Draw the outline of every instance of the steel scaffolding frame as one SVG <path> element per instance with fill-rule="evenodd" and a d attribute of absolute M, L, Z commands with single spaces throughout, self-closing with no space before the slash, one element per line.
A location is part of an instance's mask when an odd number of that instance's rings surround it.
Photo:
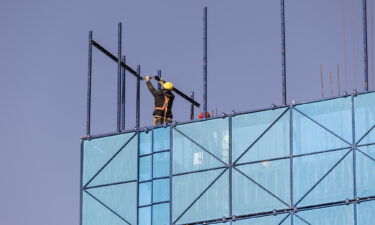
<path fill-rule="evenodd" d="M 140 90 L 139 83 L 143 78 L 140 73 L 140 67 L 138 66 L 137 72 L 126 64 L 125 58 L 122 58 L 122 24 L 118 22 L 118 57 L 115 56 L 94 40 L 93 39 L 93 32 L 89 30 L 89 35 L 88 68 L 87 95 L 87 104 L 86 109 L 87 113 L 86 128 L 86 137 L 91 136 L 91 108 L 92 76 L 92 48 L 93 46 L 118 64 L 117 79 L 117 132 L 119 133 L 125 130 L 125 71 L 129 72 L 137 78 L 137 92 L 136 99 L 138 112 L 140 105 Z M 287 106 L 287 78 L 286 55 L 286 28 L 285 9 L 286 5 L 285 0 L 280 0 L 280 12 L 281 16 L 280 20 L 281 28 L 281 53 L 282 63 L 281 68 L 282 86 L 282 105 Z M 206 118 L 208 97 L 207 96 L 207 67 L 208 37 L 207 26 L 208 26 L 207 5 L 203 10 L 203 113 L 203 117 Z M 364 87 L 365 92 L 369 90 L 368 79 L 368 43 L 367 39 L 368 34 L 367 29 L 367 5 L 366 0 L 362 0 L 362 12 L 363 50 L 364 78 L 365 82 Z M 191 115 L 194 115 L 194 106 L 200 107 L 200 104 L 194 100 L 194 96 L 188 96 L 176 88 L 174 88 L 174 91 L 183 98 L 192 104 Z M 137 112 L 136 117 L 137 124 L 135 128 L 139 128 L 140 124 L 140 116 Z M 158 70 L 158 76 L 161 77 L 161 72 Z"/>
<path fill-rule="evenodd" d="M 125 133 L 134 133 L 131 137 L 105 164 L 86 184 L 82 184 L 83 168 L 83 142 L 102 137 L 105 137 L 118 134 L 118 133 L 94 137 L 87 137 L 83 139 L 81 147 L 81 214 L 82 212 L 82 192 L 87 193 L 87 189 L 132 182 L 137 182 L 137 186 L 142 183 L 149 182 L 159 179 L 170 179 L 169 201 L 164 201 L 156 204 L 170 203 L 170 218 L 171 224 L 179 224 L 178 221 L 209 189 L 226 171 L 229 171 L 228 179 L 229 179 L 229 217 L 212 219 L 207 221 L 198 221 L 188 224 L 212 224 L 226 222 L 232 223 L 233 221 L 254 218 L 271 215 L 286 214 L 286 216 L 280 223 L 280 224 L 289 217 L 297 217 L 303 220 L 303 218 L 296 213 L 306 210 L 331 207 L 343 205 L 353 205 L 354 213 L 353 211 L 354 219 L 353 224 L 357 225 L 356 214 L 357 212 L 356 205 L 362 202 L 367 201 L 375 200 L 375 196 L 361 197 L 357 196 L 356 177 L 356 152 L 375 162 L 375 159 L 362 151 L 359 147 L 375 145 L 375 143 L 369 143 L 361 144 L 361 141 L 375 128 L 375 124 L 370 127 L 357 141 L 355 135 L 355 99 L 357 95 L 361 95 L 364 93 L 354 93 L 354 95 L 324 99 L 329 100 L 343 98 L 350 98 L 351 106 L 352 136 L 352 142 L 350 143 L 328 128 L 296 108 L 296 106 L 324 101 L 325 100 L 321 100 L 284 107 L 279 107 L 279 109 L 286 109 L 266 128 L 237 159 L 232 162 L 232 118 L 246 113 L 234 113 L 229 115 L 197 121 L 190 121 L 183 123 L 174 123 L 170 125 L 170 149 L 167 149 L 147 154 L 140 155 L 139 151 L 140 140 L 139 142 L 140 133 L 147 130 L 153 134 L 154 130 L 166 126 L 150 127 L 143 128 L 122 132 Z M 244 156 L 259 139 L 278 121 L 289 112 L 290 117 L 290 138 L 289 143 L 291 147 L 289 156 L 266 159 L 267 161 L 271 161 L 283 159 L 289 159 L 290 167 L 290 205 L 276 195 L 237 168 L 237 166 L 258 163 L 265 160 L 250 161 L 243 163 L 239 163 L 239 159 Z M 139 168 L 140 164 L 138 162 L 138 179 L 89 187 L 87 186 L 133 138 L 138 138 L 138 160 L 143 157 L 165 152 L 170 152 L 170 171 L 169 176 L 154 178 L 150 180 L 140 181 L 139 176 Z M 318 184 L 324 180 L 326 176 L 338 166 L 349 154 L 353 154 L 353 198 L 340 201 L 299 207 L 298 205 Z M 244 215 L 233 215 L 232 204 L 232 196 L 233 192 L 232 187 L 232 173 L 233 169 L 240 173 L 254 184 L 265 191 L 285 205 L 285 209 L 268 211 Z M 340 151 L 346 152 L 300 199 L 294 202 L 293 195 L 293 159 L 305 156 L 331 152 Z M 297 113 L 301 115 L 347 144 L 345 147 L 301 154 L 293 154 L 293 123 L 293 113 Z M 182 132 L 177 126 L 190 123 L 197 123 L 221 118 L 228 118 L 229 140 L 229 163 L 224 162 L 210 151 L 201 145 L 192 138 Z M 218 169 L 223 170 L 173 222 L 172 219 L 172 211 L 173 207 L 172 190 L 172 181 L 174 177 Z M 175 131 L 193 143 L 206 153 L 207 153 L 224 165 L 217 167 L 180 173 L 173 173 L 173 134 Z M 141 206 L 137 198 L 137 208 L 151 206 L 155 204 Z M 99 201 L 104 207 L 109 208 L 104 203 Z M 256 110 L 252 112 L 265 111 L 263 110 Z M 139 196 L 139 188 L 136 195 Z"/>

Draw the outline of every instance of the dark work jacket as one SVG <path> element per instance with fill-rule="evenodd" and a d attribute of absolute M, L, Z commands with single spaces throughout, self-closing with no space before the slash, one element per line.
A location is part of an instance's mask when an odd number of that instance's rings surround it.
<path fill-rule="evenodd" d="M 167 109 L 166 118 L 170 118 L 171 119 L 173 118 L 172 109 L 173 101 L 175 97 L 171 90 L 161 89 L 163 90 L 157 90 L 155 89 L 150 81 L 147 81 L 146 84 L 149 90 L 152 94 L 154 96 L 155 106 L 156 107 L 163 107 L 165 99 L 165 97 L 169 98 L 169 103 Z M 153 115 L 161 116 L 164 117 L 164 111 L 157 109 L 155 109 L 153 113 Z"/>

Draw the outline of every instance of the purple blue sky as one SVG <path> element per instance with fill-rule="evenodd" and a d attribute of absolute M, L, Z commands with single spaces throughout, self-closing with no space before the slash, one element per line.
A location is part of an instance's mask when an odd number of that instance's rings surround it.
<path fill-rule="evenodd" d="M 57 225 L 78 224 L 79 212 L 79 173 L 80 137 L 85 134 L 87 61 L 87 39 L 89 30 L 94 30 L 94 39 L 116 55 L 117 49 L 117 22 L 123 22 L 124 51 L 129 65 L 135 69 L 138 64 L 142 65 L 142 74 L 154 74 L 161 68 L 164 77 L 186 93 L 194 90 L 198 101 L 202 103 L 202 22 L 203 6 L 208 5 L 208 80 L 209 111 L 216 108 L 221 112 L 240 111 L 268 107 L 273 103 L 281 105 L 280 0 L 274 0 L 122 0 L 92 1 L 1 0 L 0 5 L 0 133 L 1 146 L 0 167 L 0 225 Z M 325 95 L 330 97 L 329 72 L 333 72 L 334 95 L 338 95 L 336 65 L 340 65 L 341 91 L 363 90 L 363 65 L 362 0 L 286 0 L 287 76 L 288 102 L 294 99 L 298 102 L 319 99 L 321 94 L 320 81 L 320 64 L 323 64 Z M 115 131 L 117 65 L 94 49 L 93 84 L 93 133 Z M 369 34 L 369 65 L 370 89 L 374 89 L 374 7 L 372 1 L 368 0 Z M 127 128 L 133 128 L 135 123 L 135 80 L 130 74 L 127 78 Z M 142 82 L 141 107 L 141 125 L 152 124 L 152 98 Z M 176 120 L 181 121 L 188 120 L 189 106 L 182 98 L 176 98 L 174 109 Z"/>

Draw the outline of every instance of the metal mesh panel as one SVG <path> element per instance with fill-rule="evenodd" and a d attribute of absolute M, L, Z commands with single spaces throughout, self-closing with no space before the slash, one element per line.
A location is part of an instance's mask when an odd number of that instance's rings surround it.
<path fill-rule="evenodd" d="M 289 154 L 289 114 L 285 111 L 288 109 L 282 108 L 283 109 L 269 110 L 260 112 L 241 115 L 233 117 L 232 122 L 232 148 L 233 160 L 236 161 L 247 149 L 248 151 L 243 157 L 240 162 L 246 162 L 281 157 L 285 156 Z M 279 118 L 284 113 L 286 115 L 281 118 Z"/>
<path fill-rule="evenodd" d="M 139 162 L 140 163 L 139 168 L 139 179 L 140 181 L 149 180 L 152 178 L 152 156 L 143 156 L 145 157 L 140 157 Z"/>
<path fill-rule="evenodd" d="M 83 196 L 82 217 L 82 225 L 101 225 L 105 224 L 118 225 L 127 225 L 127 223 L 119 217 L 117 216 L 109 210 L 96 200 L 86 193 L 84 191 Z"/>
<path fill-rule="evenodd" d="M 177 126 L 175 129 L 193 142 L 200 146 L 204 149 L 211 153 L 219 159 L 227 163 L 229 158 L 229 123 L 228 117 L 224 119 L 217 119 L 200 122 L 186 124 Z"/>
<path fill-rule="evenodd" d="M 170 212 L 169 207 L 170 207 L 169 203 L 164 203 L 166 204 L 161 204 L 153 205 L 152 223 L 154 225 L 163 225 L 170 224 L 169 219 L 170 218 L 169 214 Z"/>
<path fill-rule="evenodd" d="M 264 187 L 254 182 L 254 180 L 251 180 L 243 174 L 237 170 L 233 170 L 233 213 L 236 215 L 241 215 L 252 214 L 265 211 L 271 211 L 275 209 L 284 209 L 289 207 L 277 198 L 280 198 L 274 195 L 273 195 Z M 287 177 L 283 177 L 287 179 Z M 288 189 L 285 190 L 288 191 Z"/>
<path fill-rule="evenodd" d="M 139 204 L 140 206 L 147 205 L 151 204 L 151 200 L 152 186 L 152 182 L 147 182 L 143 183 L 140 183 L 139 186 Z"/>
<path fill-rule="evenodd" d="M 236 206 L 238 206 L 235 211 L 242 212 L 255 213 L 265 211 L 271 209 L 284 208 L 288 208 L 290 204 L 290 163 L 288 158 L 283 160 L 265 161 L 259 163 L 249 164 L 235 167 L 237 170 L 234 177 L 234 191 Z"/>
<path fill-rule="evenodd" d="M 334 134 L 325 129 L 319 124 L 311 120 L 311 118 L 307 117 L 294 109 L 293 114 L 293 152 L 295 155 L 316 152 L 336 149 L 341 148 L 349 147 L 351 145 L 342 140 Z"/>
<path fill-rule="evenodd" d="M 158 128 L 153 130 L 153 136 L 154 134 L 153 143 L 153 151 L 155 152 L 170 149 L 170 127 L 165 127 L 167 128 Z"/>
<path fill-rule="evenodd" d="M 137 157 L 137 138 L 133 138 L 133 139 L 129 141 L 113 159 L 108 165 L 104 167 L 102 171 L 92 180 L 88 186 L 92 186 L 106 184 L 129 181 L 137 179 L 137 160 L 135 160 Z"/>
<path fill-rule="evenodd" d="M 375 201 L 366 201 L 368 202 L 363 202 L 358 205 L 357 208 L 358 214 L 357 219 L 358 225 L 370 225 L 374 224 L 375 206 Z"/>
<path fill-rule="evenodd" d="M 177 131 L 173 131 L 173 171 L 175 174 L 194 171 L 207 169 L 224 166 L 224 164 L 208 153 L 198 145 L 191 141 L 187 138 Z"/>
<path fill-rule="evenodd" d="M 170 196 L 170 190 L 169 192 L 170 186 L 170 180 L 168 179 L 159 179 L 153 181 L 153 202 L 156 203 L 166 201 L 168 201 Z"/>
<path fill-rule="evenodd" d="M 161 153 L 155 154 L 153 156 L 153 178 L 155 178 L 169 176 L 170 171 L 170 166 L 169 159 L 170 161 L 170 156 L 169 152 L 165 152 Z"/>
<path fill-rule="evenodd" d="M 295 108 L 307 116 L 323 126 L 348 142 L 352 142 L 352 122 L 351 118 L 352 116 L 351 97 L 347 97 L 345 98 L 341 98 L 313 103 L 299 105 Z M 324 149 L 329 149 L 328 147 Z"/>
<path fill-rule="evenodd" d="M 198 221 L 203 221 L 218 218 L 223 218 L 228 216 L 229 208 L 229 195 L 228 190 L 229 192 L 229 186 L 228 171 L 221 175 L 203 195 L 192 205 L 186 213 L 181 216 L 181 218 L 176 221 L 179 224 L 184 224 L 193 222 Z"/>
<path fill-rule="evenodd" d="M 370 129 L 375 125 L 375 93 L 359 95 L 354 98 L 355 118 L 355 126 L 356 142 L 362 138 L 363 138 L 360 144 L 375 143 L 375 136 L 374 129 Z"/>
<path fill-rule="evenodd" d="M 172 212 L 173 212 L 172 217 L 174 221 L 180 218 L 182 215 L 195 200 L 213 183 L 223 171 L 223 168 L 218 170 L 214 170 L 203 172 L 188 174 L 186 175 L 176 176 L 172 178 L 172 203 L 173 207 Z M 222 187 L 223 191 L 226 187 Z M 223 207 L 226 207 L 224 203 Z"/>
<path fill-rule="evenodd" d="M 140 138 L 139 150 L 140 154 L 141 155 L 150 154 L 152 151 L 152 131 L 148 131 L 150 132 L 142 132 L 139 134 Z"/>
<path fill-rule="evenodd" d="M 83 144 L 84 145 L 83 149 L 84 153 L 83 160 L 83 183 L 86 184 L 115 154 L 115 153 L 119 152 L 122 148 L 129 140 L 135 133 L 128 133 L 126 134 L 118 135 L 100 138 L 95 139 L 91 140 L 85 140 Z"/>
<path fill-rule="evenodd" d="M 88 189 L 87 191 L 95 197 L 104 204 L 110 208 L 128 222 L 132 224 L 136 224 L 136 212 L 137 208 L 136 195 L 133 194 L 137 192 L 137 185 L 135 181 L 130 183 L 106 186 L 97 188 Z"/>
<path fill-rule="evenodd" d="M 139 208 L 139 225 L 151 225 L 151 206 L 147 207 L 145 207 Z"/>
<path fill-rule="evenodd" d="M 298 212 L 294 218 L 294 225 L 304 225 L 308 224 L 317 225 L 349 225 L 354 223 L 354 214 L 353 205 L 347 205 L 341 206 L 332 207 L 317 209 L 309 210 Z"/>
<path fill-rule="evenodd" d="M 295 201 L 299 206 L 319 204 L 334 201 L 344 200 L 353 197 L 353 183 L 352 160 L 350 150 L 341 150 L 339 151 L 316 154 L 307 156 L 299 157 L 293 159 L 293 163 L 294 196 Z"/>
<path fill-rule="evenodd" d="M 357 171 L 356 169 L 357 177 L 357 192 L 358 196 L 362 197 L 373 196 L 375 195 L 375 145 L 370 145 L 372 146 L 365 146 L 358 148 L 356 156 L 356 161 Z"/>

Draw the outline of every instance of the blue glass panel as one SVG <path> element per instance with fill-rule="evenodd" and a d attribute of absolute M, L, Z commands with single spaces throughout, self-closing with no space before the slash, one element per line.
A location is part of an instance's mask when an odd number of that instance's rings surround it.
<path fill-rule="evenodd" d="M 166 150 L 170 149 L 170 127 L 165 127 L 167 128 L 162 127 L 164 128 L 158 128 L 153 130 L 154 139 L 153 142 L 153 151 L 155 152 L 159 151 Z"/>
<path fill-rule="evenodd" d="M 357 185 L 357 194 L 359 197 L 363 197 L 374 196 L 375 194 L 375 146 L 373 145 L 371 146 L 364 146 L 359 148 L 360 151 L 357 151 L 356 156 L 356 163 L 357 171 L 356 169 L 357 179 L 356 177 Z"/>
<path fill-rule="evenodd" d="M 191 203 L 211 184 L 223 171 L 223 168 L 218 170 L 214 170 L 203 172 L 187 174 L 187 175 L 176 176 L 172 178 L 172 187 L 173 191 L 172 192 L 173 197 L 172 198 L 172 205 L 173 207 L 172 212 L 173 220 L 176 220 Z"/>
<path fill-rule="evenodd" d="M 312 103 L 307 104 L 297 105 L 296 108 L 309 117 L 316 121 L 320 124 L 344 139 L 349 142 L 352 142 L 352 106 L 350 96 L 345 98 L 340 98 Z"/>
<path fill-rule="evenodd" d="M 280 214 L 276 215 L 266 216 L 254 218 L 252 219 L 238 220 L 232 223 L 234 225 L 280 225 L 280 223 L 283 225 L 290 225 L 290 216 L 287 214 Z M 284 221 L 283 222 L 283 223 L 280 222 Z"/>
<path fill-rule="evenodd" d="M 178 223 L 188 224 L 192 222 L 201 221 L 205 221 L 207 220 L 228 217 L 229 209 L 229 174 L 228 170 L 227 170 L 195 203 L 189 209 L 177 222 Z"/>
<path fill-rule="evenodd" d="M 375 93 L 370 93 L 366 94 L 358 95 L 358 96 L 354 98 L 355 118 L 355 133 L 356 139 L 357 141 L 362 138 L 371 127 L 375 125 Z M 373 143 L 375 142 L 375 135 L 374 130 L 368 134 L 360 143 L 362 144 Z"/>
<path fill-rule="evenodd" d="M 149 206 L 150 207 L 145 207 L 139 208 L 139 225 L 151 225 L 151 207 Z"/>
<path fill-rule="evenodd" d="M 264 161 L 260 163 L 249 164 L 235 167 L 252 179 L 257 183 L 275 195 L 283 201 L 289 205 L 290 205 L 290 159 L 283 159 L 285 160 Z M 268 203 L 265 201 L 254 204 L 258 207 L 266 209 L 267 208 L 263 203 L 267 205 Z M 242 179 L 248 179 L 244 175 Z M 268 207 L 268 209 L 275 209 L 271 207 Z M 254 210 L 259 212 L 262 210 Z"/>
<path fill-rule="evenodd" d="M 321 151 L 341 148 L 350 147 L 350 145 L 332 134 L 298 112 L 293 109 L 293 151 L 294 155 Z M 350 120 L 350 118 L 347 119 Z"/>
<path fill-rule="evenodd" d="M 285 107 L 280 109 L 270 110 L 247 114 L 239 115 L 232 118 L 232 147 L 233 161 L 237 160 L 242 153 L 255 142 L 266 129 L 272 125 L 281 114 L 287 110 Z M 289 125 L 284 118 L 284 122 L 279 123 L 277 128 L 273 129 L 275 134 L 279 137 L 276 141 L 281 141 L 281 143 L 274 144 L 273 139 L 271 149 L 263 149 L 269 147 L 265 141 L 264 147 L 261 151 L 261 149 L 253 151 L 248 155 L 246 160 L 251 161 L 255 161 L 260 159 L 264 159 L 273 158 L 285 155 L 286 150 L 283 145 L 283 141 L 281 137 L 283 134 L 279 132 L 284 132 L 284 136 L 289 134 L 289 130 L 286 130 Z M 275 152 L 270 155 L 271 150 Z M 271 140 L 265 138 L 269 141 Z M 284 126 L 281 124 L 285 124 Z"/>
<path fill-rule="evenodd" d="M 171 175 L 170 174 L 170 153 L 168 152 L 164 152 L 162 153 L 154 154 L 153 157 L 153 174 L 154 178 L 162 177 Z"/>
<path fill-rule="evenodd" d="M 145 183 L 140 183 L 139 186 L 139 204 L 140 206 L 144 205 L 148 205 L 151 204 L 151 192 L 152 184 L 151 182 L 147 182 Z"/>
<path fill-rule="evenodd" d="M 83 195 L 82 221 L 82 225 L 101 225 L 105 224 L 118 225 L 126 225 L 128 224 L 119 217 L 114 214 L 93 198 L 91 196 L 84 192 Z"/>
<path fill-rule="evenodd" d="M 121 182 L 132 180 L 137 180 L 137 161 L 138 163 L 137 156 L 137 138 L 133 138 L 119 153 L 94 179 L 90 182 L 88 186 L 93 186 Z"/>
<path fill-rule="evenodd" d="M 228 117 L 224 119 L 216 119 L 186 124 L 177 126 L 176 129 L 180 131 L 197 143 L 220 159 L 225 162 L 228 162 L 229 158 L 229 124 Z"/>
<path fill-rule="evenodd" d="M 152 225 L 166 225 L 170 224 L 169 222 L 170 216 L 170 212 L 169 203 L 165 203 L 167 204 L 161 204 L 153 205 L 152 221 Z"/>
<path fill-rule="evenodd" d="M 363 202 L 357 205 L 357 217 L 358 225 L 372 225 L 374 224 L 375 206 L 375 201 L 366 201 L 368 202 Z"/>
<path fill-rule="evenodd" d="M 136 224 L 136 217 L 137 203 L 136 199 L 137 193 L 137 182 L 127 183 L 123 184 L 107 186 L 96 188 L 86 190 L 122 217 L 126 220 L 132 224 Z"/>
<path fill-rule="evenodd" d="M 310 210 L 303 211 L 296 213 L 300 218 L 294 215 L 294 225 L 305 225 L 310 224 L 315 225 L 350 225 L 354 224 L 353 205 L 343 205 L 345 206 L 340 206 L 325 208 Z"/>
<path fill-rule="evenodd" d="M 152 131 L 147 131 L 149 132 L 141 132 L 140 135 L 140 142 L 139 146 L 140 150 L 140 155 L 143 155 L 148 154 L 152 152 Z"/>
<path fill-rule="evenodd" d="M 352 151 L 316 186 L 297 206 L 302 206 L 320 204 L 324 203 L 344 200 L 353 197 L 353 176 Z M 339 151 L 331 152 L 293 158 L 293 169 L 294 197 L 295 203 L 301 199 L 325 174 L 329 172 L 334 165 L 350 150 L 341 150 Z"/>
<path fill-rule="evenodd" d="M 139 177 L 140 181 L 146 180 L 150 180 L 152 177 L 152 173 L 151 168 L 152 170 L 152 157 L 150 156 L 146 156 L 144 157 L 140 157 L 139 161 L 140 163 L 139 170 L 140 168 Z"/>
<path fill-rule="evenodd" d="M 133 133 L 129 133 L 125 134 L 117 135 L 107 137 L 94 139 L 90 140 L 85 140 L 83 144 L 84 149 L 83 166 L 83 183 L 85 184 L 98 172 L 100 168 L 104 166 L 107 161 L 118 151 L 119 151 L 124 144 L 135 134 Z"/>
<path fill-rule="evenodd" d="M 284 157 L 290 155 L 290 114 L 291 113 L 287 112 L 256 142 L 252 146 L 238 162 L 241 163 L 253 161 L 265 160 L 266 159 Z"/>
<path fill-rule="evenodd" d="M 173 131 L 173 170 L 174 174 L 195 171 L 205 169 L 220 167 L 226 165 L 221 162 L 185 137 L 177 131 Z"/>
<path fill-rule="evenodd" d="M 169 179 L 159 179 L 153 181 L 153 202 L 155 203 L 164 201 L 168 201 L 170 196 L 169 193 L 170 184 Z"/>
<path fill-rule="evenodd" d="M 233 182 L 232 186 L 233 192 L 233 215 L 244 215 L 261 212 L 270 211 L 274 209 L 285 209 L 289 207 L 257 185 L 249 179 L 242 174 L 236 170 L 233 170 Z M 288 179 L 288 177 L 281 177 L 285 179 Z M 287 189 L 282 191 L 287 191 Z"/>

